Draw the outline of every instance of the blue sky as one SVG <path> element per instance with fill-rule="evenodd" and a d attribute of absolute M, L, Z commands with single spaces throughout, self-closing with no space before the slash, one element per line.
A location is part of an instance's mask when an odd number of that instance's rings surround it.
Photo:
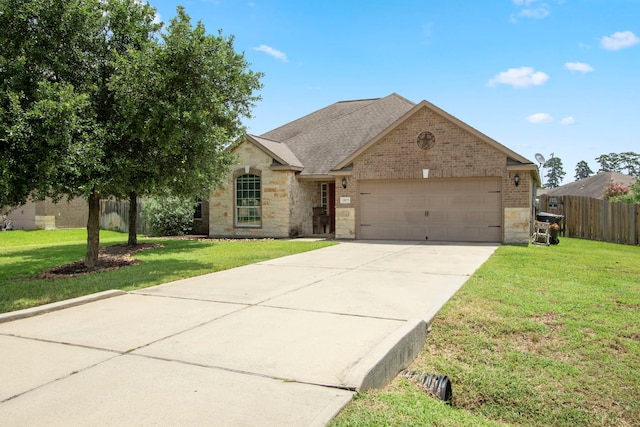
<path fill-rule="evenodd" d="M 258 135 L 337 101 L 382 97 L 394 92 L 416 103 L 425 99 L 534 162 L 536 153 L 561 157 L 566 175 L 563 183 L 573 182 L 577 162 L 586 160 L 594 172 L 599 168 L 594 157 L 612 152 L 640 151 L 640 0 L 408 0 L 384 1 L 188 0 L 149 0 L 165 23 L 174 16 L 176 5 L 183 5 L 194 22 L 200 20 L 209 32 L 235 36 L 235 51 L 244 52 L 252 70 L 264 72 L 262 98 L 253 111 L 254 118 L 245 121 L 249 133 Z"/>

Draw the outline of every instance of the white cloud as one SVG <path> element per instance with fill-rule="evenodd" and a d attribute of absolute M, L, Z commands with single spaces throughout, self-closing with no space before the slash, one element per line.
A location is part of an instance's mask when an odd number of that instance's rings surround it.
<path fill-rule="evenodd" d="M 540 19 L 544 18 L 550 14 L 548 5 L 544 4 L 539 7 L 535 8 L 529 8 L 521 10 L 518 14 L 519 17 L 532 18 L 536 19 Z"/>
<path fill-rule="evenodd" d="M 594 68 L 587 64 L 578 62 L 566 62 L 565 64 L 565 68 L 572 71 L 578 71 L 584 73 L 590 72 L 594 71 Z"/>
<path fill-rule="evenodd" d="M 625 48 L 630 47 L 636 44 L 640 43 L 640 39 L 634 33 L 630 31 L 625 31 L 621 32 L 615 32 L 610 36 L 606 36 L 602 37 L 601 42 L 602 47 L 608 50 L 619 50 Z"/>
<path fill-rule="evenodd" d="M 570 116 L 563 118 L 560 123 L 563 125 L 571 125 L 575 123 L 575 121 L 574 117 Z"/>
<path fill-rule="evenodd" d="M 489 86 L 494 86 L 497 84 L 503 84 L 510 85 L 514 87 L 521 87 L 536 86 L 544 84 L 550 77 L 545 73 L 540 71 L 536 72 L 532 67 L 521 67 L 519 68 L 512 68 L 498 74 L 486 84 Z"/>
<path fill-rule="evenodd" d="M 526 120 L 533 124 L 548 123 L 552 122 L 554 120 L 553 119 L 549 114 L 545 113 L 537 113 L 526 117 Z"/>
<path fill-rule="evenodd" d="M 516 23 L 515 16 L 525 18 L 542 19 L 550 14 L 550 8 L 549 4 L 542 2 L 541 4 L 539 0 L 513 0 L 513 3 L 520 8 L 516 15 L 511 17 L 511 22 Z"/>
<path fill-rule="evenodd" d="M 258 47 L 253 49 L 255 50 L 263 52 L 275 58 L 279 59 L 283 62 L 288 62 L 288 60 L 286 54 L 278 50 L 266 45 L 261 45 Z"/>

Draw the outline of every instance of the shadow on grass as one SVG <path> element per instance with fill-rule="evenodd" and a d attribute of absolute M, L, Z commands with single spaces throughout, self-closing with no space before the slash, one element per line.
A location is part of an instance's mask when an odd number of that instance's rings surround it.
<path fill-rule="evenodd" d="M 0 258 L 0 313 L 27 308 L 111 289 L 118 289 L 129 291 L 223 270 L 326 246 L 326 243 L 299 243 L 293 244 L 275 241 L 220 242 L 207 240 L 153 239 L 143 238 L 138 243 L 160 243 L 164 248 L 147 249 L 131 256 L 143 263 L 114 270 L 101 271 L 69 277 L 50 279 L 38 279 L 37 275 L 47 269 L 76 261 L 84 256 L 86 246 L 77 242 L 53 246 L 33 248 L 17 248 L 9 253 L 9 258 Z M 107 242 L 104 246 L 125 242 Z"/>
<path fill-rule="evenodd" d="M 39 279 L 34 276 L 49 268 L 76 261 L 84 255 L 85 245 L 81 244 L 66 245 L 17 251 L 8 254 L 8 262 L 0 275 L 0 312 L 7 312 L 41 305 L 112 289 L 135 290 L 204 273 L 212 269 L 213 262 L 205 262 L 189 255 L 204 245 L 191 241 L 153 241 L 165 245 L 165 248 L 151 249 L 133 255 L 134 258 L 144 258 L 143 263 L 114 270 L 94 272 L 75 276 L 52 279 Z"/>
<path fill-rule="evenodd" d="M 17 278 L 31 277 L 46 269 L 76 261 L 84 257 L 86 250 L 86 244 L 67 244 L 62 245 L 13 250 L 4 253 L 0 262 L 2 266 L 0 273 L 0 286 L 6 280 Z"/>

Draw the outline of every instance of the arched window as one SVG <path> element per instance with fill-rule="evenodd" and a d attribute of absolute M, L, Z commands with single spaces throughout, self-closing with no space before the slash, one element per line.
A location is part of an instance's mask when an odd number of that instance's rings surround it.
<path fill-rule="evenodd" d="M 235 220 L 236 226 L 258 227 L 261 226 L 261 177 L 253 174 L 244 174 L 236 177 L 235 214 Z"/>

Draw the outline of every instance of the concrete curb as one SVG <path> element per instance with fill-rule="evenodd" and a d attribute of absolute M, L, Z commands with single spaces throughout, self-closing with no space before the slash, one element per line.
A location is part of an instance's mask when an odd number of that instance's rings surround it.
<path fill-rule="evenodd" d="M 417 356 L 421 350 L 426 339 L 428 325 L 423 319 L 414 319 L 407 322 L 392 334 L 388 336 L 369 353 L 355 364 L 345 377 L 344 384 L 357 384 L 356 389 L 359 393 L 370 389 L 383 388 L 403 369 L 407 367 Z"/>
<path fill-rule="evenodd" d="M 333 401 L 322 410 L 311 422 L 308 427 L 324 427 L 339 414 L 346 405 L 350 403 L 353 399 L 354 394 L 351 394 L 351 396 L 342 398 L 342 399 Z"/>
<path fill-rule="evenodd" d="M 66 300 L 31 308 L 11 312 L 0 314 L 0 324 L 39 315 L 64 309 L 100 300 L 128 294 L 127 292 L 120 290 L 109 290 L 72 299 Z"/>

